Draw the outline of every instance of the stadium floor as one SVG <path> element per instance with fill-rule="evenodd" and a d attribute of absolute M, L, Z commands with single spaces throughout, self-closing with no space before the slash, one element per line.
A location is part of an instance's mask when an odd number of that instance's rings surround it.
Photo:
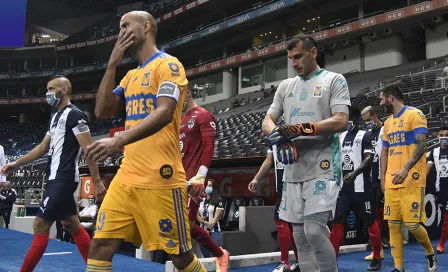
<path fill-rule="evenodd" d="M 50 240 L 46 253 L 51 255 L 44 255 L 35 270 L 36 272 L 53 271 L 63 272 L 66 271 L 85 271 L 85 265 L 75 245 L 55 240 Z M 29 247 L 31 243 L 32 235 L 7 229 L 0 229 L 0 272 L 13 272 L 20 271 L 20 267 Z M 164 265 L 153 263 L 122 255 L 117 254 L 114 258 L 113 265 L 113 271 L 140 271 L 165 272 Z M 419 272 L 426 271 L 426 260 L 424 256 L 423 248 L 418 244 L 405 245 L 404 260 L 405 266 L 407 272 Z M 339 259 L 339 272 L 366 271 L 368 262 L 362 260 L 368 252 L 359 252 L 355 253 L 342 254 Z M 275 268 L 275 264 L 233 269 L 229 271 L 240 272 L 270 272 Z M 381 271 L 391 271 L 393 268 L 393 262 L 390 254 L 390 250 L 385 250 L 385 257 Z M 448 263 L 448 255 L 439 255 L 439 271 L 447 271 Z"/>

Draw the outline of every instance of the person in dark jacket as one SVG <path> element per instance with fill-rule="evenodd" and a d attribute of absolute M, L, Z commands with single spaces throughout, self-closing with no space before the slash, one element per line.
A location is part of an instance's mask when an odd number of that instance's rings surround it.
<path fill-rule="evenodd" d="M 10 218 L 14 202 L 16 201 L 17 195 L 16 191 L 12 188 L 12 186 L 10 182 L 5 182 L 4 187 L 0 192 L 0 213 L 3 217 L 5 223 L 5 227 L 9 229 Z"/>

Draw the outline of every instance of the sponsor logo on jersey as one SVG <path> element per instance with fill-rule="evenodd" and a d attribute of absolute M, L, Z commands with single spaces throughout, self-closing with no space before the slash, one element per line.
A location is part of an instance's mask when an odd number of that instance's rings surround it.
<path fill-rule="evenodd" d="M 305 101 L 307 100 L 308 90 L 309 89 L 303 88 L 300 94 L 300 101 Z"/>
<path fill-rule="evenodd" d="M 303 108 L 294 108 L 291 113 L 290 116 L 291 117 L 308 116 L 315 116 L 315 112 L 304 112 L 300 110 Z"/>
<path fill-rule="evenodd" d="M 412 177 L 414 180 L 418 180 L 420 178 L 420 174 L 416 172 L 415 171 L 412 175 Z"/>

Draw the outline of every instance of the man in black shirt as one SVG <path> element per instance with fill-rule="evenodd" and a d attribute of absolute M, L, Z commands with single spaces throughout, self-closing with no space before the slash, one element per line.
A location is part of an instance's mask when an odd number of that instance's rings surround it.
<path fill-rule="evenodd" d="M 13 205 L 17 197 L 17 193 L 16 192 L 12 187 L 10 182 L 5 182 L 4 187 L 0 192 L 0 214 L 3 217 L 6 229 L 7 228 L 9 228 L 10 218 L 12 210 Z"/>

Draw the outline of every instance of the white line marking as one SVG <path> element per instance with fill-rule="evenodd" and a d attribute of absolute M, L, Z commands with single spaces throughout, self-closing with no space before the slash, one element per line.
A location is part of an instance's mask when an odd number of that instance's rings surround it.
<path fill-rule="evenodd" d="M 57 252 L 53 253 L 44 253 L 45 256 L 52 255 L 61 255 L 68 254 L 72 254 L 72 252 Z"/>

